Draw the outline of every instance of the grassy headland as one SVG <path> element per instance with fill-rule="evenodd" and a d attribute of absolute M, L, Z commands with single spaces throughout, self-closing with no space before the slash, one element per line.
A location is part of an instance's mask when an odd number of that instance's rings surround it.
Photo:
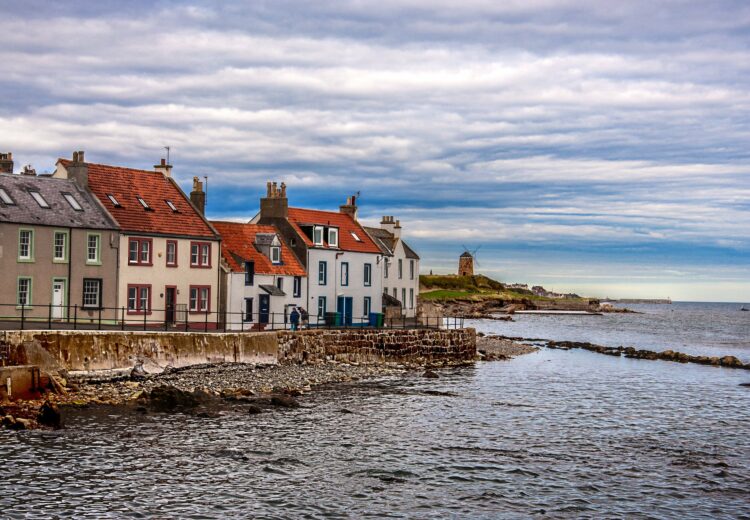
<path fill-rule="evenodd" d="M 501 282 L 492 279 L 483 275 L 466 276 L 450 275 L 420 275 L 420 298 L 433 301 L 448 300 L 469 300 L 473 301 L 492 300 L 516 301 L 520 302 L 524 300 L 539 301 L 552 301 L 553 298 L 535 295 L 532 291 L 523 289 L 511 289 Z M 570 301 L 584 301 L 589 299 L 581 298 L 571 298 Z"/>

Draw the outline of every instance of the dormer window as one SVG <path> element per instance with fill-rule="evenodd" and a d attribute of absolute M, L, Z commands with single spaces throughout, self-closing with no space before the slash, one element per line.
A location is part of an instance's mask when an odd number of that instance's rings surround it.
<path fill-rule="evenodd" d="M 170 209 L 174 212 L 178 212 L 178 210 L 171 200 L 165 199 L 165 202 Z"/>
<path fill-rule="evenodd" d="M 115 207 L 121 207 L 121 205 L 118 200 L 117 200 L 113 194 L 107 194 L 108 199 L 110 200 Z"/>
<path fill-rule="evenodd" d="M 338 228 L 329 228 L 328 233 L 328 243 L 330 247 L 338 247 L 339 237 L 339 232 Z"/>
<path fill-rule="evenodd" d="M 83 209 L 73 195 L 69 193 L 63 193 L 62 192 L 63 196 L 70 205 L 75 211 L 83 211 Z"/>
<path fill-rule="evenodd" d="M 278 246 L 272 246 L 270 249 L 271 256 L 271 260 L 273 264 L 277 264 L 281 263 L 281 248 Z"/>
<path fill-rule="evenodd" d="M 29 191 L 30 194 L 39 205 L 41 207 L 46 209 L 50 209 L 50 205 L 38 191 Z"/>
<path fill-rule="evenodd" d="M 9 205 L 15 205 L 15 203 L 6 191 L 2 188 L 0 188 L 0 199 L 4 204 Z"/>
<path fill-rule="evenodd" d="M 139 203 L 143 206 L 145 210 L 151 210 L 151 208 L 145 200 L 141 197 L 136 197 Z"/>
<path fill-rule="evenodd" d="M 314 245 L 318 246 L 322 246 L 323 244 L 323 227 L 319 226 L 315 226 L 313 229 L 313 239 Z"/>

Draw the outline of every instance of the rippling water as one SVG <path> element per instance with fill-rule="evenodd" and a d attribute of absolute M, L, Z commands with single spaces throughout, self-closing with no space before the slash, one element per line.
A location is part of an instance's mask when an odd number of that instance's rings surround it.
<path fill-rule="evenodd" d="M 696 355 L 733 355 L 744 361 L 750 362 L 750 312 L 740 312 L 741 303 L 705 303 L 677 302 L 670 305 L 659 305 L 627 304 L 627 308 L 637 311 L 639 314 L 572 315 L 514 315 L 514 322 L 480 323 L 479 328 L 508 336 L 573 341 L 585 341 L 607 346 L 629 346 L 660 351 L 669 349 Z M 475 321 L 470 321 L 469 326 L 477 325 Z"/>
<path fill-rule="evenodd" d="M 750 516 L 750 389 L 737 384 L 750 381 L 749 372 L 721 368 L 609 357 L 582 351 L 542 351 L 507 362 L 496 362 L 442 372 L 437 381 L 413 376 L 325 388 L 301 399 L 305 408 L 247 416 L 242 408 L 226 408 L 218 418 L 155 414 L 145 415 L 118 409 L 77 410 L 67 415 L 68 428 L 59 432 L 0 432 L 0 517 L 73 517 L 198 518 L 235 517 L 282 518 L 444 517 L 475 518 L 581 517 L 676 518 L 738 518 Z M 436 390 L 450 395 L 430 395 Z"/>

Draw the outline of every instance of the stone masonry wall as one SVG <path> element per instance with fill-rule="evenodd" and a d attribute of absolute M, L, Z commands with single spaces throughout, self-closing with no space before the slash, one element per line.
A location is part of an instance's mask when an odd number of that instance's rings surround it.
<path fill-rule="evenodd" d="M 443 330 L 425 329 L 390 330 L 346 329 L 348 330 L 311 330 L 292 333 L 285 331 L 277 333 L 279 349 L 278 358 L 280 363 L 316 362 L 330 360 L 363 363 L 398 362 L 431 362 L 447 360 L 456 361 L 475 359 L 476 353 L 476 334 L 474 329 Z"/>

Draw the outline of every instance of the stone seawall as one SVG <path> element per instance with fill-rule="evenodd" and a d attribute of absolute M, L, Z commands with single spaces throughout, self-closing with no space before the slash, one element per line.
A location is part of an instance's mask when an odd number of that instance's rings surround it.
<path fill-rule="evenodd" d="M 298 332 L 278 332 L 278 358 L 280 363 L 316 362 L 330 360 L 363 363 L 398 362 L 424 362 L 473 360 L 476 355 L 476 334 L 474 329 L 440 330 L 411 329 L 403 330 L 314 330 Z"/>
<path fill-rule="evenodd" d="M 226 362 L 263 363 L 293 363 L 332 360 L 366 363 L 391 362 L 413 362 L 451 360 L 472 360 L 476 354 L 476 339 L 474 329 L 446 330 L 391 330 L 350 329 L 346 330 L 315 330 L 295 332 L 286 331 L 254 333 L 136 332 L 102 331 L 0 331 L 0 346 L 6 346 L 10 356 L 5 364 L 18 365 L 35 365 L 47 370 L 90 371 L 126 369 L 132 367 L 140 360 L 145 361 L 146 370 L 154 370 L 166 366 L 181 367 L 198 364 Z"/>

